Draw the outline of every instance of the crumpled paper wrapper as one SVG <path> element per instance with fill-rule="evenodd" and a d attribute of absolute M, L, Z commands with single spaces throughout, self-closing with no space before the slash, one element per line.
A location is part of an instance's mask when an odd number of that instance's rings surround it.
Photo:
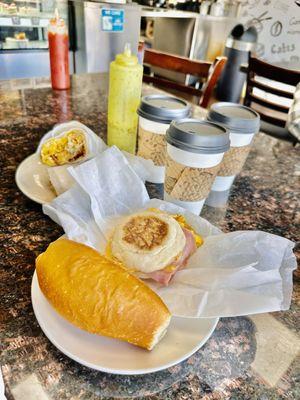
<path fill-rule="evenodd" d="M 290 306 L 292 290 L 292 272 L 296 267 L 296 260 L 292 250 L 294 245 L 291 241 L 275 235 L 259 231 L 238 231 L 230 233 L 223 233 L 204 219 L 176 205 L 156 199 L 150 200 L 143 182 L 124 156 L 116 147 L 111 147 L 95 158 L 75 167 L 67 169 L 77 184 L 52 202 L 43 206 L 44 213 L 62 226 L 68 238 L 88 245 L 103 253 L 114 227 L 124 215 L 153 207 L 172 213 L 179 213 L 184 215 L 187 221 L 204 239 L 204 243 L 190 258 L 185 269 L 177 272 L 167 288 L 149 280 L 144 280 L 163 300 L 173 315 L 184 317 L 226 317 L 285 310 Z"/>
<path fill-rule="evenodd" d="M 80 129 L 84 131 L 87 142 L 88 150 L 88 154 L 82 159 L 75 163 L 51 167 L 46 166 L 50 181 L 55 190 L 56 194 L 60 195 L 72 187 L 76 183 L 68 171 L 69 165 L 79 165 L 95 157 L 108 148 L 104 141 L 89 128 L 85 125 L 77 121 L 68 121 L 70 122 L 55 125 L 53 129 L 44 135 L 40 141 L 36 152 L 39 157 L 42 145 L 50 138 L 59 137 L 73 129 Z M 147 160 L 124 151 L 123 153 L 132 167 L 143 181 L 151 180 L 153 176 L 156 176 L 158 169 L 151 160 Z"/>

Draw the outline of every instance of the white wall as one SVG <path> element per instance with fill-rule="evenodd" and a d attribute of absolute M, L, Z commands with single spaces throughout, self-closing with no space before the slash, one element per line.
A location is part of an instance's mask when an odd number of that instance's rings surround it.
<path fill-rule="evenodd" d="M 300 1 L 294 0 L 243 0 L 243 5 L 241 13 L 241 19 L 242 23 L 251 23 L 258 29 L 258 38 L 257 53 L 259 57 L 271 62 L 286 61 L 300 64 L 300 7 L 296 3 L 300 3 Z"/>

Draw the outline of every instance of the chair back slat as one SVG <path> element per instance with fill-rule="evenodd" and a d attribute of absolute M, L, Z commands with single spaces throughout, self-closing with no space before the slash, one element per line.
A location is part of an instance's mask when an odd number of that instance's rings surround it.
<path fill-rule="evenodd" d="M 273 80 L 290 85 L 295 86 L 299 83 L 300 79 L 300 72 L 291 70 L 273 65 L 263 61 L 254 57 L 250 57 L 249 62 L 248 71 L 253 72 L 259 76 Z"/>
<path fill-rule="evenodd" d="M 289 107 L 279 104 L 271 102 L 255 95 L 249 94 L 248 97 L 251 102 L 254 102 L 263 106 L 269 109 L 275 110 L 284 113 L 288 113 L 289 109 Z"/>
<path fill-rule="evenodd" d="M 157 75 L 154 76 L 144 73 L 143 78 L 144 82 L 152 83 L 156 86 L 160 87 L 173 89 L 180 92 L 195 96 L 199 98 L 199 105 L 203 107 L 207 107 L 215 85 L 227 59 L 224 57 L 218 57 L 215 62 L 192 60 L 185 57 L 175 55 L 151 49 L 145 49 L 144 54 L 144 64 L 176 72 L 194 76 L 203 82 L 204 81 L 202 88 L 200 89 L 164 78 Z"/>
<path fill-rule="evenodd" d="M 145 75 L 144 73 L 143 80 L 146 83 L 152 83 L 156 85 L 161 87 L 174 89 L 195 96 L 199 97 L 202 95 L 202 91 L 193 87 L 187 86 L 184 85 L 184 84 L 173 81 L 170 81 L 166 79 L 153 76 Z"/>
<path fill-rule="evenodd" d="M 283 97 L 291 99 L 293 99 L 293 93 L 291 92 L 284 91 L 280 89 L 270 86 L 258 81 L 256 81 L 253 79 L 249 78 L 248 84 L 251 88 L 255 87 L 269 93 Z"/>
<path fill-rule="evenodd" d="M 285 99 L 293 99 L 293 93 L 285 90 L 277 88 L 275 84 L 272 87 L 272 81 L 278 82 L 295 87 L 300 82 L 300 71 L 295 71 L 273 65 L 265 62 L 254 57 L 250 57 L 247 72 L 247 84 L 244 104 L 255 109 L 255 104 L 263 106 L 264 110 L 262 112 L 259 107 L 256 111 L 261 115 L 261 120 L 280 127 L 285 127 L 287 117 L 275 115 L 277 114 L 271 111 L 275 111 L 286 114 L 288 113 L 289 107 L 283 104 Z M 260 92 L 255 92 L 256 88 L 261 90 L 269 94 L 273 94 L 282 98 L 275 102 L 275 100 L 271 101 L 258 93 Z M 259 76 L 271 80 L 265 83 L 258 80 Z"/>
<path fill-rule="evenodd" d="M 192 60 L 182 56 L 178 56 L 166 53 L 160 52 L 156 50 L 145 49 L 144 56 L 144 63 L 147 64 L 169 70 L 199 77 L 207 77 L 212 63 L 207 61 L 202 61 Z"/>
<path fill-rule="evenodd" d="M 255 107 L 253 104 L 251 108 L 259 113 L 260 115 L 261 120 L 269 123 L 276 126 L 284 128 L 286 124 L 286 121 L 282 119 L 275 117 L 271 115 L 266 112 L 263 112 Z"/>

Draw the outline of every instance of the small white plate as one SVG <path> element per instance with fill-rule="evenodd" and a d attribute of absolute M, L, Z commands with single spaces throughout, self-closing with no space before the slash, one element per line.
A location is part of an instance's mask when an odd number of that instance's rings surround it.
<path fill-rule="evenodd" d="M 48 302 L 39 288 L 36 271 L 33 276 L 31 294 L 34 313 L 41 328 L 50 341 L 62 352 L 72 359 L 88 367 L 101 371 L 114 374 L 131 375 L 145 374 L 162 370 L 179 363 L 195 353 L 209 339 L 217 324 L 219 318 L 205 319 L 183 318 L 173 317 L 166 335 L 152 351 L 148 351 L 118 340 L 91 334 L 77 328 L 68 322 L 57 313 Z"/>
<path fill-rule="evenodd" d="M 56 196 L 55 192 L 50 182 L 49 176 L 46 168 L 41 162 L 37 154 L 32 154 L 21 162 L 16 171 L 15 177 L 16 183 L 20 191 L 26 196 L 30 199 L 40 204 L 51 202 Z"/>

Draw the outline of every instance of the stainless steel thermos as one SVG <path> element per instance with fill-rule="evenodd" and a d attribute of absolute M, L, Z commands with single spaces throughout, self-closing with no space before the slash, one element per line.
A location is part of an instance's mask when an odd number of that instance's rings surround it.
<path fill-rule="evenodd" d="M 252 26 L 245 30 L 243 25 L 239 24 L 234 27 L 226 41 L 226 45 L 224 54 L 228 59 L 218 83 L 217 90 L 217 97 L 219 100 L 237 103 L 239 102 L 242 91 L 246 78 L 246 74 L 240 71 L 241 64 L 247 64 L 250 52 L 253 50 L 257 41 L 257 30 Z"/>

